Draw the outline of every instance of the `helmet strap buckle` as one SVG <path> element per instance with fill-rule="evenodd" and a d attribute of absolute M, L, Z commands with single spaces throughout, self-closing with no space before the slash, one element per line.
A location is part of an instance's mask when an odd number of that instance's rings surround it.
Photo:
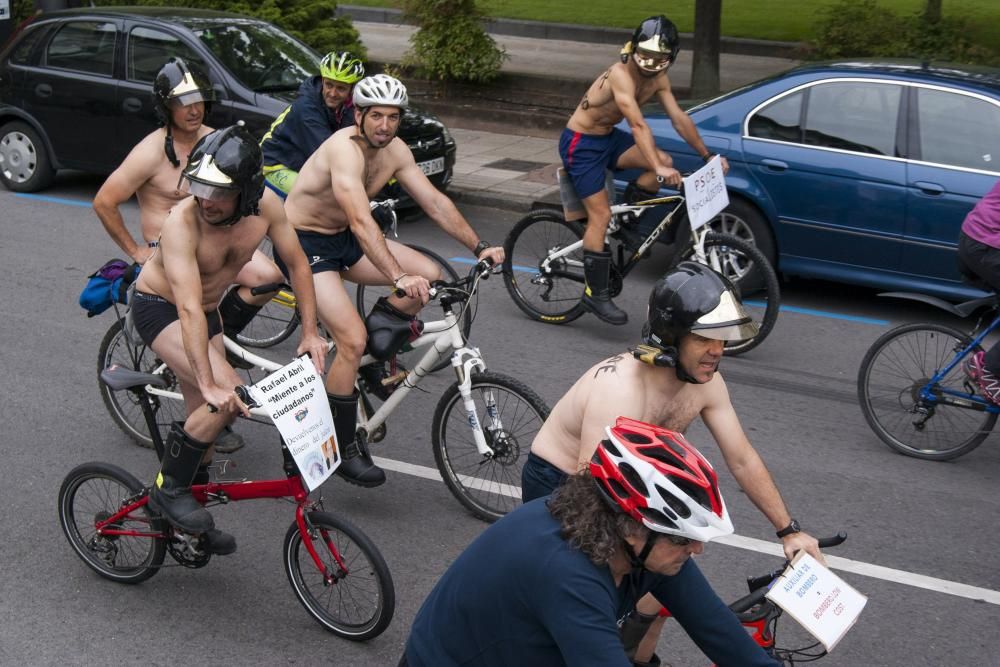
<path fill-rule="evenodd" d="M 677 358 L 678 351 L 676 347 L 670 346 L 666 348 L 660 348 L 655 346 L 644 344 L 640 344 L 629 349 L 635 358 L 645 363 L 658 367 L 675 367 Z"/>

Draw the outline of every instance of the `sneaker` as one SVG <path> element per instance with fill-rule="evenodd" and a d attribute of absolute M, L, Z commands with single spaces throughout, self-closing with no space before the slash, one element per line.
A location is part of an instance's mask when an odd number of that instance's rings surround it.
<path fill-rule="evenodd" d="M 963 365 L 964 372 L 967 377 L 974 382 L 978 382 L 982 372 L 985 353 L 984 351 L 979 351 L 969 356 L 965 361 Z"/>
<path fill-rule="evenodd" d="M 975 356 L 977 357 L 975 365 L 978 374 L 977 382 L 983 396 L 993 404 L 1000 406 L 1000 379 L 992 372 L 985 368 L 982 364 L 982 359 L 977 358 L 984 354 L 981 352 Z"/>
<path fill-rule="evenodd" d="M 244 446 L 245 442 L 242 436 L 234 432 L 231 427 L 226 426 L 216 439 L 214 443 L 215 451 L 222 454 L 232 453 L 240 449 Z"/>

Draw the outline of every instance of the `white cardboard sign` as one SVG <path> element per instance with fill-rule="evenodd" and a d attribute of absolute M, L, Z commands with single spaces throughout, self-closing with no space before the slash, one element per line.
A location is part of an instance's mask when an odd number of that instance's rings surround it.
<path fill-rule="evenodd" d="M 341 458 L 334 430 L 332 415 L 322 380 L 309 356 L 298 358 L 251 386 L 254 397 L 269 413 L 297 465 L 310 492 L 317 488 L 331 475 L 341 462 Z"/>
<path fill-rule="evenodd" d="M 683 180 L 688 214 L 692 230 L 698 229 L 715 217 L 730 204 L 720 157 L 716 155 L 704 166 Z"/>
<path fill-rule="evenodd" d="M 867 602 L 867 598 L 805 552 L 801 550 L 771 587 L 766 596 L 790 615 L 806 630 L 822 644 L 828 652 L 838 643 L 857 620 Z"/>
<path fill-rule="evenodd" d="M 9 0 L 0 0 L 0 20 L 8 20 L 11 18 L 10 5 Z"/>

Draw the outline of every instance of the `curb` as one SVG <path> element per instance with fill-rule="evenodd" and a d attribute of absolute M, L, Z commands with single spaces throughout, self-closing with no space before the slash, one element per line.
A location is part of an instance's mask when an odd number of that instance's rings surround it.
<path fill-rule="evenodd" d="M 630 32 L 626 29 L 500 18 L 484 20 L 484 28 L 488 33 L 540 39 L 551 39 L 592 43 L 623 45 L 630 37 Z M 799 57 L 804 47 L 803 43 L 728 37 L 722 36 L 720 42 L 720 51 L 729 54 L 795 59 Z M 414 24 L 403 19 L 402 11 L 398 9 L 356 6 L 347 4 L 338 4 L 334 16 L 345 16 L 354 21 L 397 24 Z M 681 49 L 692 50 L 694 46 L 693 33 L 681 33 Z"/>

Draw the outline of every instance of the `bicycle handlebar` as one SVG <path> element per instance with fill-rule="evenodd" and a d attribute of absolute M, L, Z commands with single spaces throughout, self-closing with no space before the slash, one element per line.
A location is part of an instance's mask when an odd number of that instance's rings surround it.
<path fill-rule="evenodd" d="M 290 290 L 291 286 L 283 282 L 276 282 L 274 283 L 268 283 L 250 288 L 251 294 L 257 296 L 283 290 Z"/>
<path fill-rule="evenodd" d="M 472 268 L 466 276 L 455 281 L 450 282 L 444 281 L 434 281 L 430 284 L 429 297 L 429 301 L 434 300 L 449 292 L 457 290 L 463 290 L 480 279 L 487 279 L 492 273 L 495 264 L 490 259 L 480 259 Z M 393 289 L 392 295 L 399 297 L 406 297 L 406 292 L 400 289 Z"/>
<path fill-rule="evenodd" d="M 789 563 L 787 559 L 783 565 L 767 574 L 747 578 L 748 587 L 752 590 L 749 594 L 735 601 L 729 605 L 730 610 L 738 614 L 746 611 L 762 601 L 770 587 L 771 583 L 785 570 Z M 847 533 L 840 532 L 835 536 L 817 539 L 820 549 L 832 548 L 839 545 L 847 539 Z"/>

